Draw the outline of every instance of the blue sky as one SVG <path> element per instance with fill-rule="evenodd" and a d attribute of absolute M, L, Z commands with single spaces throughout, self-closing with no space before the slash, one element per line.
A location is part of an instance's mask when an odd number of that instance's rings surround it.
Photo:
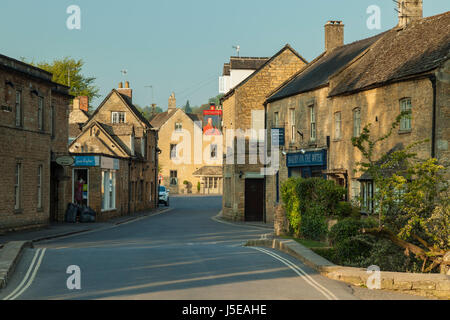
<path fill-rule="evenodd" d="M 208 97 L 218 95 L 218 78 L 221 74 L 223 65 L 235 52 L 232 45 L 240 44 L 242 56 L 271 56 L 288 43 L 310 62 L 324 50 L 324 25 L 327 20 L 343 20 L 345 25 L 345 42 L 347 43 L 379 33 L 395 26 L 398 20 L 393 0 L 237 0 L 166 0 L 162 1 L 142 0 L 1 0 L 0 15 L 0 53 L 18 59 L 24 57 L 29 60 L 39 61 L 70 56 L 85 61 L 84 74 L 97 77 L 96 84 L 100 89 L 101 97 L 93 102 L 95 108 L 112 88 L 116 88 L 120 81 L 129 80 L 134 91 L 134 102 L 142 106 L 151 104 L 151 92 L 145 85 L 153 85 L 155 101 L 163 109 L 167 108 L 167 100 L 172 91 L 176 92 L 177 104 L 181 106 L 189 99 L 192 106 L 207 102 Z M 424 0 L 424 16 L 430 16 L 450 10 L 450 0 Z M 69 5 L 78 5 L 81 9 L 81 30 L 69 30 L 66 26 L 67 15 L 66 10 Z M 366 27 L 367 7 L 374 4 L 381 8 L 381 30 L 370 30 Z M 122 69 L 129 70 L 125 78 L 121 73 Z"/>

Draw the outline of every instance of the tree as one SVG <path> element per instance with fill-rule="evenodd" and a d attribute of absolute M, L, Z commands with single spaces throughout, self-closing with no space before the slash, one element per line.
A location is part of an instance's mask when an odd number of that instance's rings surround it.
<path fill-rule="evenodd" d="M 87 77 L 82 74 L 82 70 L 84 65 L 84 61 L 68 57 L 60 59 L 55 59 L 51 62 L 40 62 L 34 65 L 53 74 L 53 81 L 60 84 L 65 85 L 70 87 L 69 93 L 74 96 L 88 96 L 90 100 L 99 97 L 99 88 L 94 85 L 96 78 L 92 77 Z"/>
<path fill-rule="evenodd" d="M 184 106 L 184 111 L 187 113 L 192 113 L 192 107 L 191 109 L 189 99 L 186 103 L 185 108 Z"/>
<path fill-rule="evenodd" d="M 135 106 L 148 121 L 151 121 L 153 118 L 153 112 L 152 107 L 148 106 L 142 107 L 137 104 L 134 104 Z M 162 112 L 162 109 L 159 107 L 155 107 L 155 115 Z"/>
<path fill-rule="evenodd" d="M 444 267 L 449 262 L 444 262 L 443 256 L 450 250 L 450 205 L 447 182 L 443 175 L 445 168 L 438 164 L 437 158 L 420 159 L 410 150 L 426 141 L 417 142 L 400 149 L 388 152 L 379 159 L 375 159 L 375 149 L 378 144 L 390 137 L 393 131 L 399 124 L 402 117 L 411 115 L 403 112 L 396 120 L 387 134 L 377 139 L 370 138 L 370 124 L 364 128 L 361 135 L 352 139 L 353 145 L 362 153 L 364 161 L 358 163 L 359 171 L 369 175 L 373 180 L 376 191 L 374 195 L 374 211 L 378 216 L 378 228 L 364 230 L 365 233 L 388 239 L 395 244 L 405 249 L 405 254 L 409 255 L 411 253 L 423 261 L 422 272 L 429 272 L 439 266 Z"/>

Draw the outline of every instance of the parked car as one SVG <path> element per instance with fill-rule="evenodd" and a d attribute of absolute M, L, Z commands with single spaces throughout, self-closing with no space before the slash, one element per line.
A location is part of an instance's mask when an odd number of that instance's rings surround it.
<path fill-rule="evenodd" d="M 168 189 L 164 186 L 159 186 L 159 203 L 163 203 L 166 205 L 164 206 L 169 206 L 169 189 Z"/>

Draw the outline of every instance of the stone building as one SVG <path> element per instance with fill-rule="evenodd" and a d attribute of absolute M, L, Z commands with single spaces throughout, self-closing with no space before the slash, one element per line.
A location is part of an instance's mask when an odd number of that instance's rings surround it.
<path fill-rule="evenodd" d="M 83 125 L 88 121 L 90 116 L 89 113 L 89 98 L 86 96 L 80 96 L 82 97 L 77 97 L 73 100 L 72 107 L 69 114 L 69 144 L 73 142 L 77 136 L 81 133 Z"/>
<path fill-rule="evenodd" d="M 157 150 L 158 136 L 157 132 L 132 103 L 132 90 L 127 81 L 124 88 L 121 82 L 118 89 L 113 89 L 83 126 L 82 131 L 69 146 L 69 151 L 76 158 L 73 167 L 71 199 L 75 202 L 79 202 L 89 206 L 97 212 L 100 221 L 137 211 L 141 211 L 157 207 L 158 202 L 157 191 L 157 173 L 158 161 Z M 77 199 L 77 189 L 82 178 L 83 189 L 83 199 Z"/>
<path fill-rule="evenodd" d="M 224 185 L 223 208 L 223 216 L 230 220 L 262 221 L 271 222 L 271 219 L 266 219 L 264 212 L 264 175 L 260 173 L 264 165 L 259 161 L 250 161 L 248 145 L 258 142 L 261 147 L 264 143 L 265 137 L 245 136 L 245 131 L 252 129 L 259 131 L 265 129 L 264 102 L 268 94 L 308 64 L 291 46 L 287 45 L 272 57 L 261 64 L 257 70 L 251 73 L 248 77 L 233 88 L 221 99 L 223 110 L 224 147 L 228 158 L 223 164 Z M 236 137 L 245 144 L 244 154 L 236 155 L 238 147 Z"/>
<path fill-rule="evenodd" d="M 417 16 L 414 20 L 409 12 L 420 12 L 421 1 L 399 1 L 399 26 L 376 36 L 349 44 L 337 43 L 317 58 L 305 69 L 277 89 L 266 101 L 267 127 L 284 129 L 286 143 L 280 161 L 280 171 L 275 175 L 266 177 L 266 209 L 268 215 L 273 215 L 280 198 L 280 184 L 291 176 L 320 176 L 334 180 L 348 189 L 347 199 L 363 198 L 363 211 L 370 211 L 372 207 L 371 199 L 375 188 L 372 181 L 355 172 L 357 162 L 362 160 L 360 152 L 353 147 L 351 139 L 361 133 L 362 128 L 370 123 L 373 137 L 379 137 L 386 134 L 401 111 L 411 111 L 411 119 L 404 117 L 398 130 L 376 150 L 378 154 L 419 141 L 427 139 L 431 142 L 419 145 L 415 151 L 423 158 L 435 157 L 448 168 L 449 160 L 448 142 L 450 133 L 449 80 L 449 70 L 448 53 L 450 49 L 450 36 L 449 32 L 450 12 L 423 19 Z M 344 28 L 340 22 L 330 22 L 325 28 L 327 36 L 330 31 L 327 26 L 331 25 L 335 28 Z"/>
<path fill-rule="evenodd" d="M 222 158 L 220 158 L 222 137 L 221 135 L 213 136 L 207 136 L 203 135 L 201 118 L 195 114 L 185 113 L 182 109 L 177 108 L 175 94 L 172 94 L 169 99 L 168 110 L 158 114 L 152 119 L 151 123 L 158 131 L 160 139 L 159 147 L 161 151 L 159 156 L 160 170 L 160 184 L 169 188 L 171 194 L 222 194 L 222 174 L 221 170 Z"/>
<path fill-rule="evenodd" d="M 6 231 L 43 226 L 56 219 L 58 215 L 63 214 L 67 204 L 66 192 L 70 186 L 66 178 L 69 174 L 69 169 L 56 163 L 58 157 L 68 155 L 67 145 L 68 137 L 68 114 L 70 101 L 73 97 L 69 95 L 69 88 L 53 82 L 51 73 L 0 54 L 0 166 L 1 170 L 0 185 L 0 230 Z"/>

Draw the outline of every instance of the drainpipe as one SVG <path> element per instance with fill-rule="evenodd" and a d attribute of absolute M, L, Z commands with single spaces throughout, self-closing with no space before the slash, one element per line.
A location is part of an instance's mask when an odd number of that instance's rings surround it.
<path fill-rule="evenodd" d="M 436 132 L 437 112 L 437 83 L 435 74 L 429 75 L 433 90 L 433 94 L 432 125 L 432 133 L 431 144 L 432 142 L 431 149 L 431 157 L 434 158 L 436 157 Z"/>
<path fill-rule="evenodd" d="M 131 194 L 131 159 L 129 159 L 128 164 L 128 216 L 131 212 L 130 213 Z"/>

